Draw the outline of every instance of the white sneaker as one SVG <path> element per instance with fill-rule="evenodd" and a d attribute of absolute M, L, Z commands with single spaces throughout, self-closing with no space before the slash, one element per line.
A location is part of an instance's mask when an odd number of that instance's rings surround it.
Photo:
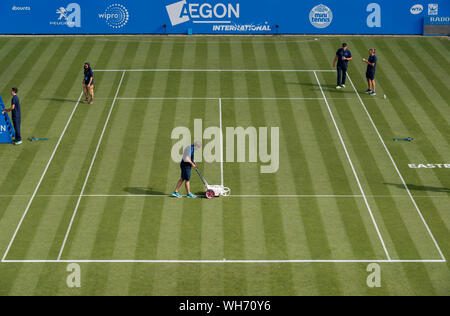
<path fill-rule="evenodd" d="M 21 145 L 22 143 L 22 141 L 16 141 L 15 140 L 14 145 Z"/>

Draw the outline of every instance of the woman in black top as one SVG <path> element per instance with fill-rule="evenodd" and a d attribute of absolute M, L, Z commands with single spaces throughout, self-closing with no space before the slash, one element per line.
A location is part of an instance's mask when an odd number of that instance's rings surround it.
<path fill-rule="evenodd" d="M 83 85 L 83 89 L 85 96 L 85 100 L 82 102 L 93 104 L 94 94 L 94 89 L 95 89 L 94 85 L 93 72 L 89 62 L 84 63 L 84 74 Z M 90 96 L 90 102 L 88 97 L 88 96 Z"/>

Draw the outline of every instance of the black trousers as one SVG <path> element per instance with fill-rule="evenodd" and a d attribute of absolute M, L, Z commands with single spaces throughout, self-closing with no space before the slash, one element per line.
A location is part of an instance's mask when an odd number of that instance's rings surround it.
<path fill-rule="evenodd" d="M 337 66 L 337 85 L 340 86 L 346 83 L 346 76 L 347 68 Z"/>
<path fill-rule="evenodd" d="M 12 117 L 12 120 L 15 132 L 15 141 L 20 141 L 22 140 L 20 132 L 21 118 L 19 117 Z"/>

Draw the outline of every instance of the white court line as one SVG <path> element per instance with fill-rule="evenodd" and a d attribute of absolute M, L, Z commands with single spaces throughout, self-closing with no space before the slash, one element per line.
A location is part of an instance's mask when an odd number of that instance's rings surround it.
<path fill-rule="evenodd" d="M 388 259 L 390 260 L 391 258 L 388 252 L 384 241 L 377 224 L 373 214 L 370 206 L 368 202 L 358 176 L 355 169 L 349 154 L 341 133 L 333 114 L 333 113 L 323 90 L 317 75 L 314 71 L 314 75 L 319 86 L 321 92 L 330 114 L 338 135 L 341 143 L 343 147 L 348 160 L 356 180 L 361 193 L 362 193 L 364 201 L 366 205 L 378 235 Z"/>
<path fill-rule="evenodd" d="M 97 145 L 95 152 L 93 157 L 87 174 L 81 191 L 73 214 L 68 228 L 63 242 L 58 256 L 58 260 L 60 260 L 70 233 L 71 229 L 79 207 L 82 198 L 91 172 L 96 158 L 100 147 L 102 142 L 103 137 L 114 107 L 116 100 L 118 94 L 124 78 L 126 72 L 123 72 L 116 92 L 115 97 L 113 101 L 105 123 Z"/>
<path fill-rule="evenodd" d="M 224 186 L 224 180 L 223 163 L 224 159 L 223 158 L 223 137 L 222 118 L 222 99 L 219 98 L 219 109 L 220 127 L 220 146 L 221 150 L 220 154 L 221 170 L 221 185 Z"/>
<path fill-rule="evenodd" d="M 235 97 L 231 98 L 223 97 L 120 97 L 116 100 L 221 100 L 219 99 L 226 100 L 323 100 L 323 98 L 304 98 L 306 97 L 299 98 L 286 98 L 278 97 L 280 98 L 274 97 L 265 97 L 267 98 L 261 97 L 257 98 L 247 97 Z M 338 98 L 341 99 L 355 99 L 353 98 Z M 110 98 L 103 98 L 106 99 L 112 99 Z"/>
<path fill-rule="evenodd" d="M 75 106 L 61 134 L 49 160 L 34 191 L 29 201 L 21 219 L 14 233 L 6 250 L 2 259 L 3 263 L 6 257 L 9 251 L 26 216 L 35 197 L 45 176 L 59 146 L 71 121 L 83 95 L 82 91 Z"/>
<path fill-rule="evenodd" d="M 443 253 L 429 227 L 423 215 L 413 197 L 410 191 L 408 186 L 405 181 L 397 166 L 378 129 L 365 105 L 360 96 L 353 82 L 348 74 L 347 75 L 350 82 L 359 100 L 369 119 L 381 142 L 392 163 L 404 186 L 415 208 L 427 230 L 434 243 L 434 244 L 438 251 L 442 259 L 445 260 Z"/>
<path fill-rule="evenodd" d="M 334 72 L 337 70 L 317 70 L 295 69 L 100 69 L 98 70 L 94 70 L 94 72 Z"/>
<path fill-rule="evenodd" d="M 231 195 L 228 197 L 241 198 L 363 198 L 363 195 L 300 195 L 296 194 L 288 195 L 265 195 L 261 194 L 255 195 L 247 195 Z M 146 198 L 167 197 L 171 197 L 171 194 L 84 194 L 83 197 L 89 197 L 93 198 L 98 197 L 139 197 Z M 41 194 L 43 195 L 36 194 L 34 198 L 45 197 L 55 198 L 70 197 L 77 197 L 80 195 L 60 194 Z M 366 197 L 375 198 L 410 198 L 409 195 L 365 195 Z M 446 195 L 415 195 L 414 198 L 450 198 L 450 196 Z M 29 197 L 32 195 L 18 194 L 13 194 L 11 195 L 0 195 L 0 198 Z"/>
<path fill-rule="evenodd" d="M 274 263 L 446 263 L 446 260 L 231 260 L 224 259 L 220 260 L 6 260 L 2 263 L 139 263 L 162 264 L 178 264 L 182 263 L 191 264 L 205 264 L 209 263 L 224 264 L 251 264 Z"/>

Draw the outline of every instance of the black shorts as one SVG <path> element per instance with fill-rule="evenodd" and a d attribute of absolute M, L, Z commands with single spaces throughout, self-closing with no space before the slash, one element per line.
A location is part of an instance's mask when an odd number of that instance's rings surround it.
<path fill-rule="evenodd" d="M 374 80 L 375 76 L 375 72 L 366 72 L 366 78 L 372 80 Z"/>
<path fill-rule="evenodd" d="M 189 164 L 185 164 L 181 163 L 180 165 L 181 171 L 181 179 L 185 181 L 190 181 L 191 173 L 191 165 Z"/>

